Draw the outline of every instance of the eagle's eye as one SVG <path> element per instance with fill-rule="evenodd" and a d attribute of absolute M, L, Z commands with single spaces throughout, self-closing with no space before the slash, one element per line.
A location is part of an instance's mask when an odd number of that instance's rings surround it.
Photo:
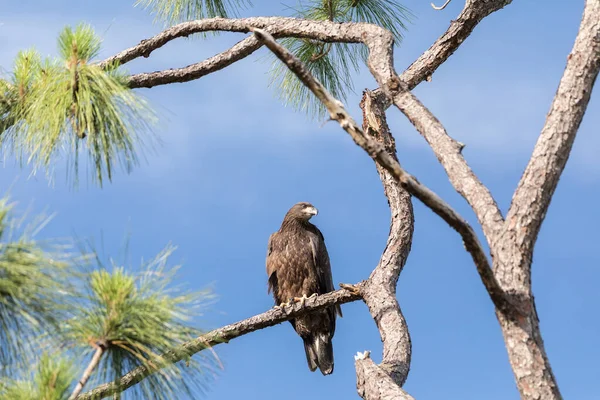
<path fill-rule="evenodd" d="M 307 206 L 304 206 L 303 211 L 305 214 L 312 216 L 317 215 L 318 211 L 317 210 L 314 206 L 309 205 L 305 205 Z"/>

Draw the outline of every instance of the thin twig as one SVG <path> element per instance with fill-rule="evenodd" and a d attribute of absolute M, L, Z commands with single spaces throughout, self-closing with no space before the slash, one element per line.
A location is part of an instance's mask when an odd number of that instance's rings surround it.
<path fill-rule="evenodd" d="M 441 10 L 445 9 L 447 5 L 452 1 L 450 0 L 446 0 L 446 1 L 443 5 L 438 7 L 434 3 L 430 3 L 433 9 L 437 10 Z"/>
<path fill-rule="evenodd" d="M 367 33 L 375 34 L 386 30 L 377 25 L 366 23 L 340 23 L 328 21 L 321 21 L 284 17 L 253 17 L 236 19 L 220 18 L 213 18 L 184 22 L 173 26 L 148 39 L 144 39 L 138 44 L 104 60 L 98 64 L 102 67 L 115 63 L 121 65 L 141 57 L 149 57 L 152 52 L 162 47 L 173 40 L 202 32 L 215 31 L 223 31 L 243 33 L 249 33 L 252 27 L 267 29 L 274 35 L 278 37 L 292 37 L 312 39 L 327 42 L 362 43 L 364 40 L 362 36 Z"/>
<path fill-rule="evenodd" d="M 72 400 L 76 399 L 89 379 L 91 375 L 98 365 L 106 349 L 105 345 L 98 345 L 91 360 L 89 364 L 83 373 L 81 378 L 78 382 L 68 400 Z"/>

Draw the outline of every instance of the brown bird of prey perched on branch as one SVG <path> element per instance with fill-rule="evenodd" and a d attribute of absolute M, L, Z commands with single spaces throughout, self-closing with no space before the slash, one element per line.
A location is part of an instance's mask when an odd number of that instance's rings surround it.
<path fill-rule="evenodd" d="M 299 301 L 303 304 L 309 298 L 329 292 L 334 291 L 330 262 L 323 235 L 318 228 L 308 221 L 319 212 L 311 203 L 301 202 L 294 205 L 286 214 L 279 230 L 269 237 L 266 265 L 268 280 L 268 291 L 273 292 L 276 307 L 284 307 Z M 332 374 L 334 367 L 332 340 L 335 330 L 336 312 L 341 318 L 342 314 L 339 304 L 290 320 L 291 324 L 303 340 L 309 369 L 314 372 L 318 366 L 323 375 Z"/>

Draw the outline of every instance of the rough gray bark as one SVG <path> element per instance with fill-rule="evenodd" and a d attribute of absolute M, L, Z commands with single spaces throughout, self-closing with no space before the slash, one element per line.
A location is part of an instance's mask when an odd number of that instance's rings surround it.
<path fill-rule="evenodd" d="M 231 48 L 204 61 L 181 68 L 170 69 L 165 71 L 158 71 L 150 73 L 143 73 L 132 75 L 128 78 L 128 86 L 131 88 L 149 88 L 155 86 L 173 83 L 180 83 L 198 79 L 204 76 L 222 69 L 246 57 L 258 49 L 263 45 L 254 38 L 256 37 L 250 36 L 239 42 Z"/>
<path fill-rule="evenodd" d="M 405 91 L 394 96 L 394 103 L 398 108 L 410 121 L 431 147 L 442 165 L 446 171 L 450 181 L 454 187 L 467 201 L 474 211 L 482 227 L 486 237 L 494 237 L 502 227 L 504 220 L 498 207 L 489 190 L 481 182 L 469 167 L 461 153 L 464 145 L 450 137 L 441 123 L 411 92 Z"/>
<path fill-rule="evenodd" d="M 374 363 L 370 357 L 369 351 L 362 353 L 358 353 L 355 357 L 355 366 L 357 374 L 357 389 L 358 393 L 363 399 L 376 400 L 414 400 L 414 398 L 407 393 L 399 386 L 391 378 L 385 371 Z"/>
<path fill-rule="evenodd" d="M 501 313 L 497 313 L 518 387 L 524 399 L 560 399 L 561 395 L 545 351 L 531 287 L 531 266 L 533 251 L 539 232 L 560 177 L 567 161 L 580 124 L 587 107 L 594 84 L 600 69 L 600 0 L 587 0 L 579 31 L 572 50 L 567 59 L 567 64 L 545 122 L 528 164 L 514 194 L 503 229 L 499 236 L 491 239 L 496 256 L 493 265 L 495 274 L 504 291 L 529 312 L 521 318 L 511 318 Z"/>
<path fill-rule="evenodd" d="M 512 0 L 467 0 L 462 11 L 456 19 L 452 20 L 450 26 L 445 33 L 438 38 L 427 51 L 426 51 L 401 74 L 400 78 L 406 85 L 409 91 L 425 80 L 430 80 L 433 74 L 460 46 L 473 31 L 476 26 L 486 17 L 496 11 L 501 9 L 512 2 Z"/>
<path fill-rule="evenodd" d="M 414 216 L 410 194 L 402 187 L 390 172 L 376 162 L 375 164 L 384 188 L 384 192 L 388 200 L 391 216 L 390 229 L 386 246 L 378 265 L 371 274 L 363 293 L 363 298 L 378 327 L 383 345 L 383 360 L 378 366 L 374 364 L 368 368 L 359 365 L 372 360 L 357 359 L 357 385 L 359 393 L 365 400 L 382 398 L 372 390 L 367 390 L 365 386 L 370 382 L 368 371 L 379 369 L 390 377 L 399 389 L 405 382 L 409 372 L 411 359 L 411 342 L 408 327 L 397 300 L 396 291 L 397 281 L 410 253 L 414 228 Z M 371 92 L 365 91 L 361 105 L 363 112 L 363 132 L 382 144 L 388 154 L 397 160 L 395 142 L 387 124 L 385 116 L 385 97 L 375 98 Z"/>

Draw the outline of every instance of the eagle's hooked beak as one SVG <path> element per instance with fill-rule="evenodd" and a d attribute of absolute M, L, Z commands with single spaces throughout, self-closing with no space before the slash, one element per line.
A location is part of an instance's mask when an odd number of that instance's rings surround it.
<path fill-rule="evenodd" d="M 316 216 L 318 214 L 318 210 L 314 207 L 310 207 L 306 209 L 306 212 L 312 216 Z"/>

